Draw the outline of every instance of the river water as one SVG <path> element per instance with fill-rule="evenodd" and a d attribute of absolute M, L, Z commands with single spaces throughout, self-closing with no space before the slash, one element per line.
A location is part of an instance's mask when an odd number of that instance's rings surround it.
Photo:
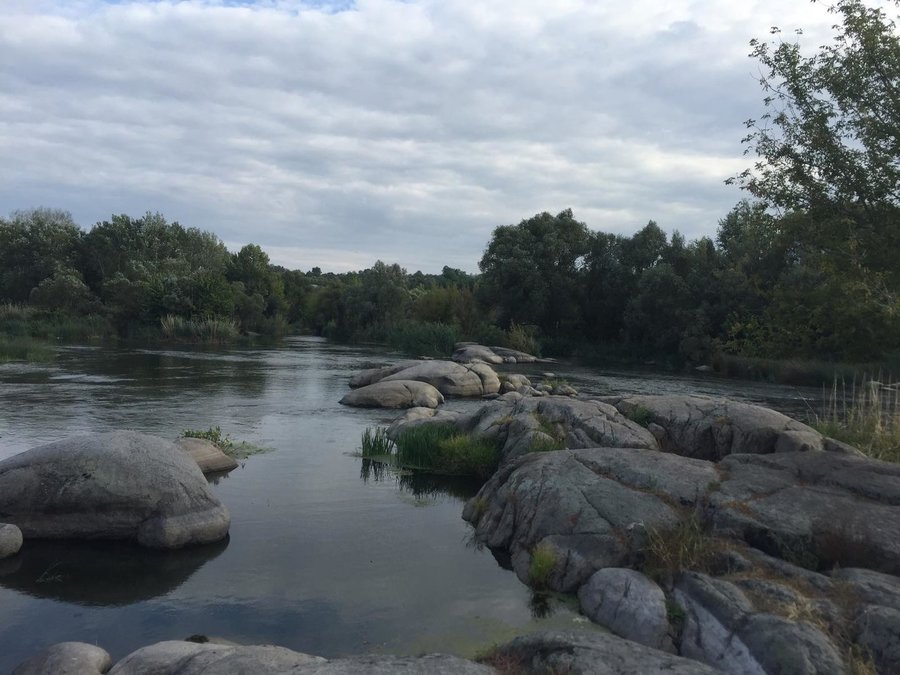
<path fill-rule="evenodd" d="M 216 545 L 163 553 L 128 545 L 28 541 L 16 558 L 0 562 L 0 673 L 49 644 L 72 639 L 101 645 L 116 658 L 151 642 L 203 634 L 245 643 L 272 643 L 328 657 L 363 652 L 417 653 L 437 650 L 470 656 L 492 644 L 538 628 L 584 626 L 584 620 L 565 598 L 541 602 L 487 551 L 471 546 L 469 527 L 461 519 L 462 504 L 475 488 L 467 483 L 440 483 L 366 471 L 358 452 L 361 433 L 368 426 L 388 423 L 396 412 L 345 408 L 338 404 L 352 372 L 400 358 L 375 349 L 341 346 L 307 337 L 289 339 L 276 348 L 192 349 L 62 348 L 52 365 L 0 364 L 0 460 L 45 442 L 82 432 L 133 429 L 174 439 L 183 429 L 219 426 L 231 436 L 272 450 L 252 457 L 212 487 L 233 515 L 229 540 Z M 723 380 L 707 376 L 684 377 L 647 372 L 605 371 L 561 363 L 503 367 L 532 375 L 550 368 L 584 393 L 602 395 L 625 393 L 701 393 L 757 402 L 800 416 L 817 406 L 821 391 Z M 466 409 L 479 403 L 453 400 L 447 405 Z"/>

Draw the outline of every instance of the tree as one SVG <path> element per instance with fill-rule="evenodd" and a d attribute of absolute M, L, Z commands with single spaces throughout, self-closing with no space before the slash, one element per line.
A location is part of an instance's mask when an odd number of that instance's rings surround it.
<path fill-rule="evenodd" d="M 496 228 L 479 265 L 482 272 L 481 293 L 488 303 L 497 308 L 501 325 L 507 327 L 512 324 L 537 324 L 546 335 L 557 335 L 580 323 L 580 304 L 581 279 L 592 236 L 586 225 L 574 219 L 571 209 L 567 209 L 554 216 L 545 212 L 519 223 Z"/>
<path fill-rule="evenodd" d="M 825 304 L 815 310 L 818 316 L 827 316 L 829 308 L 853 307 L 855 316 L 864 316 L 873 328 L 886 331 L 881 341 L 866 340 L 866 349 L 852 348 L 855 357 L 873 357 L 900 345 L 900 235 L 900 42 L 895 21 L 884 9 L 868 7 L 862 0 L 840 0 L 828 8 L 838 19 L 833 40 L 809 54 L 797 40 L 785 41 L 776 27 L 771 41 L 753 40 L 751 55 L 763 66 L 760 78 L 766 111 L 760 118 L 747 120 L 746 152 L 757 156 L 754 165 L 732 179 L 766 204 L 792 216 L 780 222 L 782 242 L 792 257 L 783 277 L 795 291 L 783 297 L 803 298 L 805 312 L 816 299 Z M 821 330 L 834 330 L 828 341 L 835 358 L 843 354 L 833 346 L 861 340 L 851 323 L 843 334 L 840 322 L 823 323 Z M 822 347 L 823 339 L 810 337 L 796 341 L 809 347 L 810 355 Z M 889 7 L 900 7 L 900 0 L 890 0 Z M 799 322 L 796 330 L 813 330 Z M 829 294 L 820 293 L 827 284 Z"/>

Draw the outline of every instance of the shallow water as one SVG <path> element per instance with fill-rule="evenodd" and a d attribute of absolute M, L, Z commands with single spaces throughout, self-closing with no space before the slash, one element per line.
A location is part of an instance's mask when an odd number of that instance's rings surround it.
<path fill-rule="evenodd" d="M 53 365 L 0 365 L 0 459 L 78 432 L 134 429 L 175 439 L 186 428 L 204 429 L 217 425 L 233 437 L 273 450 L 250 458 L 212 487 L 233 514 L 229 540 L 220 544 L 167 553 L 147 551 L 129 545 L 28 542 L 19 556 L 0 563 L 0 673 L 47 645 L 70 639 L 100 644 L 117 658 L 148 643 L 203 633 L 245 643 L 271 643 L 326 656 L 376 651 L 411 653 L 440 650 L 469 656 L 493 643 L 536 628 L 584 625 L 583 619 L 565 601 L 551 600 L 549 617 L 524 586 L 487 551 L 470 546 L 470 529 L 461 519 L 462 504 L 473 486 L 367 472 L 357 452 L 361 433 L 368 426 L 390 422 L 395 412 L 344 408 L 338 404 L 352 372 L 399 358 L 373 349 L 336 346 L 315 338 L 292 338 L 278 348 L 207 351 L 197 349 L 63 348 Z M 528 375 L 551 369 L 585 393 L 604 395 L 627 393 L 705 393 L 764 403 L 793 414 L 817 406 L 816 391 L 647 372 L 599 371 L 562 363 L 509 366 Z M 476 402 L 452 401 L 450 407 L 471 408 Z"/>

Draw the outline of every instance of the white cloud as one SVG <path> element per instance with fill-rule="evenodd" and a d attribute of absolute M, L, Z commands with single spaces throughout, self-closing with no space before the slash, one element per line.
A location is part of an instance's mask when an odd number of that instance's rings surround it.
<path fill-rule="evenodd" d="M 745 165 L 741 153 L 742 120 L 759 113 L 760 97 L 746 43 L 773 24 L 805 27 L 814 45 L 833 18 L 806 0 L 728 3 L 699 0 L 615 2 L 516 0 L 476 3 L 465 0 L 360 0 L 353 5 L 282 1 L 250 2 L 6 0 L 0 12 L 0 212 L 40 205 L 68 208 L 84 226 L 122 211 L 135 215 L 154 209 L 182 223 L 213 231 L 230 244 L 259 243 L 281 265 L 339 270 L 364 267 L 379 259 L 436 272 L 444 263 L 473 271 L 493 228 L 542 212 L 570 207 L 593 228 L 630 233 L 652 218 L 691 237 L 709 234 L 741 194 L 721 181 Z"/>

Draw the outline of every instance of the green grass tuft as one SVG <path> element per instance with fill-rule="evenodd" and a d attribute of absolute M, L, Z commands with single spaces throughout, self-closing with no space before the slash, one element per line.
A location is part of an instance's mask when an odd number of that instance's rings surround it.
<path fill-rule="evenodd" d="M 394 444 L 388 436 L 386 428 L 382 427 L 369 428 L 367 427 L 363 433 L 361 441 L 361 451 L 363 457 L 372 457 L 387 456 L 391 454 Z"/>
<path fill-rule="evenodd" d="M 227 433 L 223 433 L 219 425 L 205 430 L 187 429 L 182 432 L 182 437 L 198 438 L 210 441 L 215 445 L 225 454 L 236 460 L 242 460 L 254 455 L 269 452 L 270 448 L 264 448 L 244 441 L 238 442 L 234 441 Z"/>
<path fill-rule="evenodd" d="M 499 451 L 495 444 L 489 441 L 474 438 L 448 425 L 428 424 L 414 427 L 401 431 L 395 442 L 397 453 L 397 461 L 402 467 L 448 475 L 471 475 L 484 479 L 491 475 L 499 463 Z"/>
<path fill-rule="evenodd" d="M 653 414 L 649 409 L 642 405 L 637 405 L 626 414 L 626 417 L 630 420 L 646 428 L 653 420 Z"/>
<path fill-rule="evenodd" d="M 548 588 L 550 578 L 557 564 L 557 556 L 555 550 L 550 544 L 542 542 L 533 549 L 529 566 L 528 574 L 529 584 L 532 588 L 539 589 L 544 589 Z"/>
<path fill-rule="evenodd" d="M 0 363 L 14 361 L 45 362 L 52 361 L 55 357 L 56 353 L 52 346 L 46 342 L 28 337 L 7 337 L 0 334 Z"/>

